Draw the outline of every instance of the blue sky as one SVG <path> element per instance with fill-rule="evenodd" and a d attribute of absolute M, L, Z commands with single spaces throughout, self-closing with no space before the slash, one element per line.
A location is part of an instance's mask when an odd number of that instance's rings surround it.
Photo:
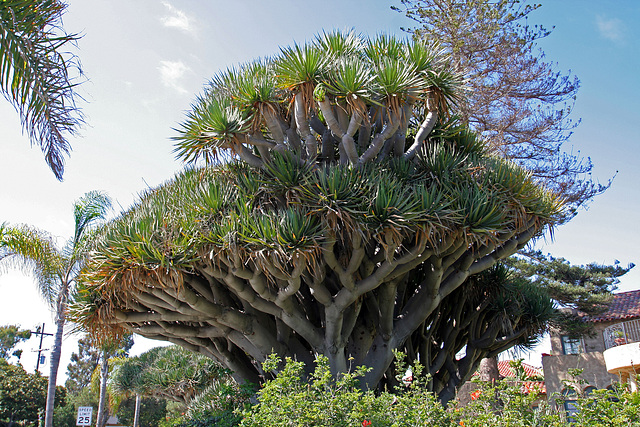
<path fill-rule="evenodd" d="M 173 159 L 171 137 L 197 93 L 217 71 L 258 57 L 276 54 L 280 47 L 309 39 L 324 29 L 350 29 L 371 35 L 381 32 L 401 34 L 400 28 L 413 23 L 388 7 L 393 3 L 376 0 L 327 0 L 320 2 L 281 0 L 198 1 L 194 0 L 71 0 L 64 21 L 67 31 L 83 33 L 77 51 L 88 79 L 78 90 L 87 101 L 81 105 L 88 121 L 79 138 L 72 139 L 73 151 L 66 165 L 65 180 L 60 184 L 47 168 L 38 149 L 29 147 L 28 139 L 21 134 L 18 116 L 7 102 L 0 102 L 0 178 L 4 184 L 0 193 L 0 221 L 35 225 L 65 239 L 72 234 L 72 202 L 86 192 L 94 189 L 106 191 L 116 201 L 116 212 L 130 206 L 141 191 L 171 178 L 183 165 Z M 555 28 L 552 34 L 538 44 L 561 71 L 570 71 L 582 80 L 573 116 L 583 119 L 565 149 L 593 159 L 595 179 L 605 182 L 618 172 L 611 188 L 568 224 L 555 230 L 555 241 L 540 241 L 539 246 L 546 252 L 569 259 L 573 263 L 639 262 L 640 160 L 636 127 L 640 122 L 638 72 L 640 66 L 639 35 L 640 4 L 634 0 L 550 0 L 530 16 L 529 22 Z M 30 279 L 15 271 L 0 276 L 0 324 L 17 323 L 28 329 L 45 322 L 49 331 L 53 331 L 53 321 Z M 623 279 L 619 290 L 640 289 L 640 267 Z M 65 370 L 69 354 L 77 349 L 73 336 L 65 339 L 61 373 Z M 23 363 L 29 371 L 35 366 L 35 355 L 29 351 L 37 343 L 33 340 L 26 345 Z"/>

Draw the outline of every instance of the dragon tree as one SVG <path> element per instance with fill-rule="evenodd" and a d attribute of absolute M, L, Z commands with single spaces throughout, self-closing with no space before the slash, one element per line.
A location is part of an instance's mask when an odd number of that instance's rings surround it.
<path fill-rule="evenodd" d="M 548 296 L 486 278 L 501 274 L 494 265 L 540 235 L 563 215 L 563 202 L 521 167 L 493 153 L 484 142 L 455 119 L 456 104 L 464 94 L 464 84 L 437 46 L 381 35 L 370 39 L 350 33 L 333 32 L 320 34 L 311 42 L 281 49 L 277 56 L 238 66 L 217 74 L 194 104 L 176 137 L 175 152 L 189 166 L 161 187 L 147 191 L 138 203 L 102 229 L 74 307 L 74 319 L 98 334 L 133 332 L 154 339 L 166 340 L 210 357 L 232 370 L 237 380 L 257 383 L 269 377 L 260 364 L 271 352 L 312 364 L 316 354 L 326 355 L 334 375 L 361 364 L 371 368 L 364 379 L 369 388 L 390 382 L 395 349 L 426 365 L 434 389 L 444 401 L 452 397 L 456 386 L 470 377 L 481 359 L 532 339 L 550 309 Z"/>

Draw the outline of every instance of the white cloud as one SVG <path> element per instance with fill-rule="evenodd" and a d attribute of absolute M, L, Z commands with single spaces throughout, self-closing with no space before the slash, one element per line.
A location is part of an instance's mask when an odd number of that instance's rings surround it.
<path fill-rule="evenodd" d="M 174 89 L 181 93 L 187 93 L 187 90 L 182 87 L 181 81 L 184 76 L 191 69 L 180 61 L 160 61 L 160 66 L 157 68 L 160 70 L 162 83 L 166 86 Z"/>
<path fill-rule="evenodd" d="M 623 39 L 624 25 L 620 19 L 614 18 L 606 18 L 602 16 L 597 16 L 596 21 L 597 27 L 600 33 L 604 38 L 614 41 L 619 41 Z"/>
<path fill-rule="evenodd" d="M 183 11 L 176 8 L 166 1 L 161 2 L 165 7 L 167 11 L 167 15 L 160 18 L 161 21 L 165 27 L 175 28 L 191 35 L 195 35 L 195 28 L 193 19 L 189 18 Z"/>

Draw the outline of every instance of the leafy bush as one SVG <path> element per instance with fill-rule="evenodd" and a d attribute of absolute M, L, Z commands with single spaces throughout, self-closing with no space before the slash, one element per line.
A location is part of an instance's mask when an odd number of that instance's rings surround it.
<path fill-rule="evenodd" d="M 478 389 L 473 392 L 471 403 L 461 407 L 453 404 L 446 409 L 438 402 L 434 394 L 427 391 L 428 378 L 422 375 L 423 367 L 418 364 L 410 368 L 411 380 L 399 378 L 396 393 L 364 391 L 360 388 L 358 380 L 368 369 L 361 367 L 335 380 L 331 374 L 326 357 L 318 356 L 314 372 L 306 373 L 303 363 L 287 359 L 284 365 L 276 356 L 270 356 L 264 365 L 265 371 L 280 371 L 273 380 L 266 382 L 259 392 L 257 404 L 241 412 L 242 418 L 241 427 L 278 426 L 311 427 L 413 427 L 417 426 L 442 427 L 480 427 L 565 426 L 572 420 L 574 426 L 640 426 L 640 393 L 630 393 L 622 388 L 596 391 L 586 397 L 578 395 L 576 404 L 577 412 L 570 421 L 561 407 L 561 396 L 552 396 L 550 401 L 559 399 L 559 410 L 553 407 L 533 389 L 524 394 L 520 383 L 504 381 L 494 384 L 478 383 Z M 218 426 L 231 426 L 211 419 L 209 424 L 190 424 L 191 427 Z M 399 372 L 405 372 L 401 356 L 399 360 Z"/>
<path fill-rule="evenodd" d="M 242 427 L 274 426 L 325 426 L 330 427 L 365 426 L 397 426 L 448 425 L 449 416 L 432 393 L 427 392 L 425 387 L 416 383 L 408 386 L 406 392 L 396 395 L 386 392 L 376 394 L 371 391 L 362 391 L 357 380 L 366 372 L 366 368 L 360 367 L 349 373 L 343 374 L 335 381 L 330 371 L 328 359 L 320 354 L 316 360 L 316 367 L 307 380 L 303 363 L 287 359 L 284 366 L 275 379 L 264 384 L 258 395 L 259 403 L 243 413 Z M 275 356 L 271 356 L 264 364 L 265 371 L 275 371 L 281 362 Z"/>

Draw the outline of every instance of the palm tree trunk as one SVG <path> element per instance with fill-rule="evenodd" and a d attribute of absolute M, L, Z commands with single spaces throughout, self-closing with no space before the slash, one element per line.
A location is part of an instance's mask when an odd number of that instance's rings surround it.
<path fill-rule="evenodd" d="M 141 396 L 140 394 L 136 394 L 135 406 L 134 415 L 133 427 L 137 427 L 139 426 L 140 412 L 141 400 Z"/>
<path fill-rule="evenodd" d="M 62 340 L 66 315 L 65 314 L 66 304 L 61 304 L 58 309 L 56 323 L 57 327 L 54 339 L 54 345 L 53 345 L 50 357 L 50 371 L 48 381 L 47 396 L 45 414 L 45 427 L 52 427 L 56 388 L 57 376 L 60 361 L 61 353 Z"/>
<path fill-rule="evenodd" d="M 102 354 L 101 373 L 100 390 L 98 410 L 97 417 L 96 427 L 103 427 L 106 425 L 107 417 L 106 398 L 108 374 L 108 356 L 107 351 L 103 350 Z"/>

